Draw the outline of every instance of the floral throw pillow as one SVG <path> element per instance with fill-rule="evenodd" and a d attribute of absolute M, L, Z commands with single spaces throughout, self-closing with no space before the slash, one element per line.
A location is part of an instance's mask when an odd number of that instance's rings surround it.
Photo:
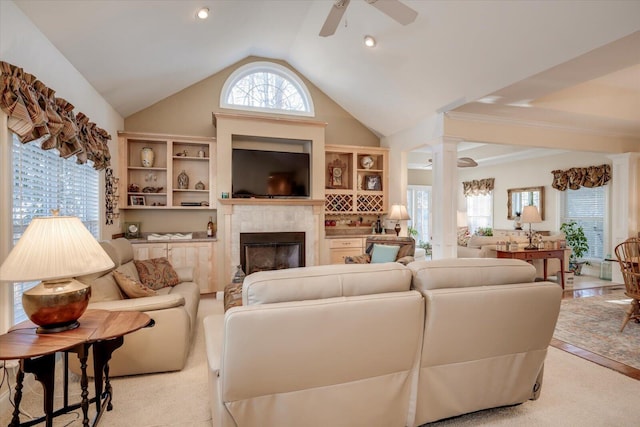
<path fill-rule="evenodd" d="M 135 265 L 142 283 L 152 289 L 157 290 L 167 286 L 174 286 L 180 283 L 179 277 L 167 258 L 162 257 L 142 261 L 134 260 Z"/>
<path fill-rule="evenodd" d="M 471 236 L 469 232 L 468 227 L 459 227 L 457 231 L 457 242 L 458 246 L 464 246 L 466 247 Z"/>
<path fill-rule="evenodd" d="M 118 285 L 125 294 L 130 298 L 137 298 L 150 296 L 157 295 L 157 292 L 141 283 L 137 282 L 136 280 L 125 274 L 117 270 L 113 270 L 113 275 Z"/>

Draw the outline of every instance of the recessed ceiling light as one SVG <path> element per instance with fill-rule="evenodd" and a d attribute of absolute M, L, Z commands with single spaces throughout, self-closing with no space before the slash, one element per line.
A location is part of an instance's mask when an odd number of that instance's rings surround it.
<path fill-rule="evenodd" d="M 198 18 L 203 20 L 208 18 L 209 16 L 209 12 L 210 12 L 209 8 L 205 7 L 202 8 L 197 11 L 197 16 Z"/>
<path fill-rule="evenodd" d="M 375 47 L 377 43 L 374 37 L 369 35 L 366 35 L 364 38 L 364 42 L 365 46 L 372 48 Z"/>

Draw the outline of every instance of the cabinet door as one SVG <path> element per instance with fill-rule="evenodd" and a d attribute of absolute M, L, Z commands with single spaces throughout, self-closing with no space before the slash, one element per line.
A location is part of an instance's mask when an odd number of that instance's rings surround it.
<path fill-rule="evenodd" d="M 168 257 L 167 247 L 167 243 L 136 243 L 131 246 L 133 247 L 134 259 L 139 260 L 144 260 L 163 257 Z"/>
<path fill-rule="evenodd" d="M 200 288 L 200 293 L 211 293 L 216 291 L 216 281 L 214 264 L 215 254 L 215 242 L 193 242 L 189 243 L 169 243 L 168 257 L 171 263 L 175 267 L 192 267 L 194 270 L 194 280 Z"/>
<path fill-rule="evenodd" d="M 363 252 L 362 248 L 347 248 L 343 249 L 330 249 L 330 264 L 345 264 L 345 258 L 349 256 L 354 256 L 361 255 Z"/>

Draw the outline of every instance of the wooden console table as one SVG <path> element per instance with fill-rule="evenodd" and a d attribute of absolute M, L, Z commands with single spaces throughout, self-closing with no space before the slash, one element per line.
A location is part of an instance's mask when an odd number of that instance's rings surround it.
<path fill-rule="evenodd" d="M 564 288 L 564 268 L 565 270 L 564 261 L 565 249 L 539 249 L 541 250 L 533 249 L 534 250 L 529 250 L 507 251 L 497 250 L 497 258 L 507 258 L 524 260 L 532 264 L 534 259 L 542 259 L 544 267 L 544 280 L 547 280 L 547 260 L 551 258 L 556 258 L 560 260 L 560 276 L 561 278 L 560 283 L 563 290 Z"/>
<path fill-rule="evenodd" d="M 53 426 L 53 417 L 81 408 L 83 412 L 83 426 L 90 426 L 88 412 L 90 403 L 96 403 L 96 415 L 92 425 L 96 425 L 105 410 L 111 410 L 112 389 L 110 384 L 108 362 L 113 352 L 123 344 L 123 336 L 144 327 L 152 325 L 152 321 L 148 315 L 138 312 L 124 312 L 100 310 L 87 310 L 79 320 L 80 326 L 76 329 L 50 334 L 36 334 L 37 325 L 29 321 L 22 322 L 11 328 L 9 332 L 0 336 L 0 360 L 20 360 L 15 389 L 15 407 L 9 427 L 31 426 L 44 421 L 47 427 Z M 24 373 L 33 373 L 36 380 L 42 384 L 44 393 L 44 416 L 24 423 L 19 422 L 19 407 L 22 396 Z M 68 398 L 68 353 L 76 353 L 80 361 L 82 373 L 80 382 L 82 402 L 69 405 Z M 65 367 L 63 407 L 54 411 L 55 357 L 56 352 L 64 352 Z M 87 359 L 91 348 L 93 352 L 95 398 L 88 399 Z"/>

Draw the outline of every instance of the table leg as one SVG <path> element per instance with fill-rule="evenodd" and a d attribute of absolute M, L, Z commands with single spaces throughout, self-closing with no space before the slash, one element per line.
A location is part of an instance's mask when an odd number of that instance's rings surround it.
<path fill-rule="evenodd" d="M 547 262 L 547 258 L 544 258 L 543 261 L 543 277 L 545 281 L 546 281 L 548 277 Z"/>
<path fill-rule="evenodd" d="M 564 291 L 565 285 L 565 280 L 564 273 L 565 269 L 564 262 L 564 250 L 563 253 L 561 257 L 559 258 L 560 260 L 561 270 L 560 274 L 561 278 L 561 286 Z"/>
<path fill-rule="evenodd" d="M 105 386 L 104 397 L 107 400 L 107 409 L 109 412 L 113 408 L 111 400 L 112 396 L 112 388 L 110 383 L 108 363 L 114 351 L 123 345 L 124 339 L 122 336 L 109 340 L 96 342 L 93 347 L 94 365 L 94 378 L 96 390 L 96 395 L 102 397 L 103 373 Z M 101 404 L 98 400 L 98 407 L 99 409 Z"/>
<path fill-rule="evenodd" d="M 14 400 L 15 405 L 11 422 L 10 421 L 9 427 L 16 427 L 20 425 L 19 416 L 20 412 L 19 408 L 22 397 L 22 392 L 24 376 L 24 372 L 21 363 L 19 366 L 16 377 L 15 395 Z"/>
<path fill-rule="evenodd" d="M 81 367 L 81 379 L 80 383 L 81 387 L 81 406 L 83 414 L 83 426 L 88 427 L 89 425 L 89 416 L 88 418 L 89 403 L 88 394 L 89 396 L 88 388 L 87 363 L 88 355 L 88 351 L 90 347 L 90 344 L 82 344 L 77 347 L 77 354 L 80 361 Z"/>
<path fill-rule="evenodd" d="M 55 353 L 32 359 L 25 359 L 21 362 L 23 371 L 29 373 L 33 373 L 36 380 L 42 384 L 44 395 L 44 409 L 45 413 L 46 427 L 53 427 L 53 409 L 54 393 L 55 371 Z"/>

